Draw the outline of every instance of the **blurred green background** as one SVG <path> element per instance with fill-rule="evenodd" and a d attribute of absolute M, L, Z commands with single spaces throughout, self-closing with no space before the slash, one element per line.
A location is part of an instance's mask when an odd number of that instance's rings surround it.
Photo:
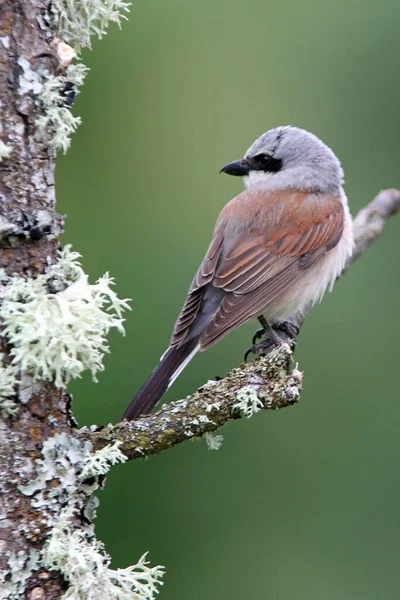
<path fill-rule="evenodd" d="M 400 104 L 400 5 L 397 0 L 271 1 L 204 0 L 201 4 L 184 0 L 137 1 L 120 33 L 116 27 L 83 58 L 92 70 L 73 110 L 84 119 L 67 156 L 59 158 L 57 173 L 58 209 L 68 215 L 64 241 L 72 242 L 93 280 L 107 270 L 116 278 L 119 295 L 133 298 L 133 311 L 127 315 L 126 338 L 113 334 L 105 372 L 96 386 L 87 378 L 72 385 L 75 413 L 81 424 L 115 422 L 161 356 L 192 277 L 206 249 L 218 212 L 243 184 L 237 179 L 217 175 L 222 164 L 240 157 L 256 137 L 271 127 L 289 123 L 313 131 L 332 147 L 343 163 L 351 208 L 354 213 L 384 187 L 400 186 L 399 108 Z M 398 344 L 400 218 L 390 221 L 384 234 L 308 317 L 295 354 L 304 375 L 304 391 L 299 406 L 226 426 L 221 451 L 209 452 L 204 442 L 188 443 L 145 461 L 136 461 L 114 469 L 102 494 L 96 530 L 112 555 L 114 567 L 131 565 L 147 549 L 152 563 L 167 566 L 162 600 L 192 599 L 369 600 L 398 598 L 399 583 L 400 495 Z M 168 399 L 183 397 L 209 378 L 221 375 L 240 362 L 256 325 L 248 324 L 203 355 L 198 355 L 171 390 Z"/>

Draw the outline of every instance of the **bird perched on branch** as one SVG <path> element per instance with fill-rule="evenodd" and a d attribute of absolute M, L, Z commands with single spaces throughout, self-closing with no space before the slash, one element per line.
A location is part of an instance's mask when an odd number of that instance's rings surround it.
<path fill-rule="evenodd" d="M 188 295 L 174 328 L 169 347 L 163 355 L 158 365 L 127 408 L 122 418 L 131 420 L 151 410 L 197 352 L 205 350 L 251 318 L 258 317 L 268 335 L 273 331 L 270 326 L 281 322 L 310 303 L 319 301 L 327 289 L 331 289 L 353 250 L 352 224 L 346 196 L 343 190 L 343 172 L 339 161 L 331 149 L 313 134 L 295 127 L 283 126 L 268 131 L 253 143 L 243 158 L 225 165 L 220 172 L 243 177 L 246 189 L 227 204 L 218 217 L 210 245 L 189 289 Z"/>

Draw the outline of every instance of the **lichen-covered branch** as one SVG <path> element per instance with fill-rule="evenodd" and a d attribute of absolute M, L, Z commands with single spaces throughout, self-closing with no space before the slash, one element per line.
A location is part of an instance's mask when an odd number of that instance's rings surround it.
<path fill-rule="evenodd" d="M 146 455 L 160 452 L 186 440 L 209 435 L 229 421 L 245 415 L 249 416 L 262 409 L 279 409 L 297 403 L 301 389 L 302 373 L 292 366 L 292 355 L 290 347 L 294 340 L 286 335 L 287 342 L 267 355 L 234 369 L 218 382 L 209 382 L 186 399 L 165 405 L 156 413 L 142 417 L 132 422 L 123 422 L 116 425 L 109 425 L 95 431 L 81 430 L 80 434 L 83 440 L 90 441 L 95 451 L 119 441 L 121 451 L 130 459 L 139 458 Z M 355 250 L 348 262 L 346 269 L 359 257 L 382 232 L 385 224 L 390 217 L 400 211 L 400 190 L 384 190 L 359 212 L 353 222 L 355 241 Z M 299 330 L 310 307 L 306 311 L 294 315 L 289 319 Z"/>
<path fill-rule="evenodd" d="M 82 440 L 90 440 L 95 451 L 116 441 L 120 442 L 120 450 L 130 459 L 142 457 L 149 454 L 158 453 L 172 446 L 192 438 L 210 434 L 230 420 L 244 416 L 248 417 L 262 409 L 277 409 L 292 405 L 297 402 L 301 388 L 302 374 L 291 366 L 292 354 L 288 344 L 284 344 L 265 357 L 248 364 L 243 364 L 233 370 L 221 381 L 210 381 L 193 394 L 182 400 L 166 405 L 158 412 L 130 422 L 123 422 L 115 426 L 109 425 L 95 432 L 81 431 Z"/>
<path fill-rule="evenodd" d="M 356 260 L 382 232 L 387 221 L 390 217 L 400 212 L 400 191 L 396 189 L 388 189 L 380 192 L 370 203 L 360 210 L 354 219 L 353 224 L 354 235 L 356 243 L 355 250 L 349 262 L 349 265 Z"/>

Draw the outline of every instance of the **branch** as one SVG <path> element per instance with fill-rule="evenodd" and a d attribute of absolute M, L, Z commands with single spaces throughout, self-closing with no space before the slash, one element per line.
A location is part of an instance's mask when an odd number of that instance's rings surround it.
<path fill-rule="evenodd" d="M 120 449 L 129 459 L 133 459 L 160 452 L 185 440 L 203 436 L 216 430 L 232 419 L 249 416 L 261 409 L 279 409 L 297 403 L 301 389 L 302 374 L 296 368 L 292 369 L 292 352 L 290 348 L 294 340 L 287 335 L 288 344 L 284 343 L 266 356 L 262 356 L 248 364 L 243 364 L 229 372 L 225 378 L 217 382 L 209 382 L 186 399 L 165 405 L 156 413 L 142 417 L 132 422 L 123 422 L 116 425 L 109 425 L 90 432 L 86 429 L 81 430 L 80 437 L 91 442 L 95 451 L 118 442 Z M 346 270 L 369 246 L 382 232 L 385 224 L 390 217 L 400 211 L 400 190 L 382 190 L 374 199 L 358 213 L 353 222 L 355 249 L 346 266 Z M 311 305 L 306 310 L 291 317 L 290 321 L 299 330 Z"/>
<path fill-rule="evenodd" d="M 165 404 L 157 413 L 145 416 L 133 421 L 110 425 L 90 433 L 83 429 L 81 435 L 90 440 L 96 451 L 116 442 L 120 443 L 120 450 L 130 459 L 138 458 L 150 454 L 158 453 L 172 446 L 194 437 L 201 437 L 216 430 L 232 419 L 249 416 L 261 409 L 278 409 L 296 403 L 300 393 L 302 375 L 297 369 L 291 370 L 292 353 L 288 344 L 283 344 L 268 355 L 248 364 L 243 364 L 232 370 L 223 380 L 209 382 L 187 398 L 170 404 Z"/>

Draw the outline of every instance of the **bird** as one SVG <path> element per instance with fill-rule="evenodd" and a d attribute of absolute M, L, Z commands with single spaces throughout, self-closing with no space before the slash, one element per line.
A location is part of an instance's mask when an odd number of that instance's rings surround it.
<path fill-rule="evenodd" d="M 306 130 L 291 126 L 279 126 L 264 133 L 249 148 L 242 159 L 227 163 L 219 172 L 243 178 L 245 189 L 226 204 L 218 216 L 211 242 L 190 286 L 186 300 L 175 324 L 168 348 L 162 356 L 158 365 L 125 410 L 122 419 L 131 420 L 149 413 L 198 351 L 205 351 L 232 331 L 251 319 L 258 318 L 266 329 L 282 322 L 294 313 L 308 305 L 320 301 L 326 290 L 331 290 L 353 250 L 352 221 L 344 188 L 343 171 L 339 160 L 331 149 L 316 136 Z"/>

